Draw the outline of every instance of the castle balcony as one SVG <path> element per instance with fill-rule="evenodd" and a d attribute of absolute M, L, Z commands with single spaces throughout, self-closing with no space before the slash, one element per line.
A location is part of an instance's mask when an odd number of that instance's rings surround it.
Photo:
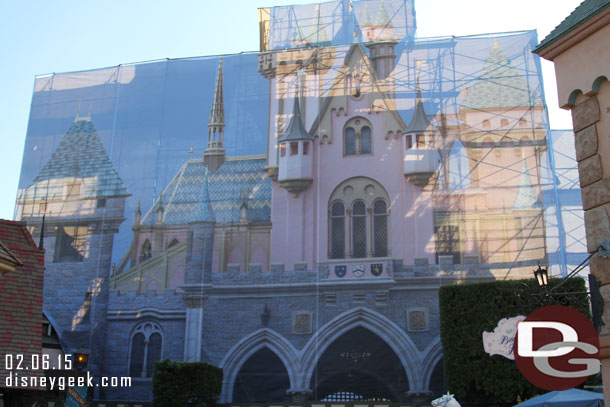
<path fill-rule="evenodd" d="M 405 153 L 403 161 L 404 171 L 405 177 L 412 183 L 420 187 L 425 186 L 439 167 L 440 161 L 440 157 L 439 152 L 435 149 L 430 149 L 410 148 Z"/>

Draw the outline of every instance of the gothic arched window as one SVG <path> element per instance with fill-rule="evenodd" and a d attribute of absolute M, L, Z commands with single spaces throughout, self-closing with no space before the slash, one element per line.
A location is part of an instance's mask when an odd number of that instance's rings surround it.
<path fill-rule="evenodd" d="M 386 257 L 388 252 L 388 246 L 387 242 L 388 238 L 387 211 L 387 206 L 385 201 L 380 199 L 374 202 L 373 207 L 373 227 L 374 231 L 373 236 L 374 242 L 374 257 Z"/>
<path fill-rule="evenodd" d="M 357 117 L 349 120 L 344 129 L 344 156 L 359 155 L 369 155 L 373 153 L 372 148 L 373 148 L 372 139 L 372 127 L 369 121 L 361 117 Z"/>
<path fill-rule="evenodd" d="M 364 126 L 361 130 L 361 154 L 371 154 L 372 150 L 371 130 L 369 126 Z"/>
<path fill-rule="evenodd" d="M 357 201 L 353 204 L 352 211 L 352 242 L 353 246 L 352 251 L 354 258 L 362 258 L 367 257 L 367 253 L 366 248 L 367 248 L 366 229 L 366 207 L 363 201 Z"/>
<path fill-rule="evenodd" d="M 343 203 L 339 201 L 332 203 L 331 212 L 331 250 L 330 257 L 336 259 L 345 258 L 345 212 Z"/>
<path fill-rule="evenodd" d="M 152 376 L 153 370 L 154 362 L 161 359 L 162 347 L 162 340 L 161 329 L 156 323 L 150 322 L 144 322 L 135 329 L 132 335 L 130 347 L 129 362 L 129 375 L 133 377 L 140 377 L 144 378 Z"/>
<path fill-rule="evenodd" d="M 391 256 L 390 232 L 391 226 L 389 217 L 390 211 L 388 204 L 390 200 L 385 188 L 375 180 L 365 177 L 355 177 L 347 180 L 338 185 L 332 193 L 329 201 L 328 238 L 328 257 L 332 259 L 352 258 L 385 257 Z"/>
<path fill-rule="evenodd" d="M 451 149 L 449 159 L 449 189 L 465 189 L 470 188 L 470 170 L 469 159 L 465 148 L 460 140 L 455 140 Z"/>
<path fill-rule="evenodd" d="M 347 127 L 345 130 L 345 155 L 355 155 L 356 153 L 356 141 L 355 130 L 351 127 Z"/>

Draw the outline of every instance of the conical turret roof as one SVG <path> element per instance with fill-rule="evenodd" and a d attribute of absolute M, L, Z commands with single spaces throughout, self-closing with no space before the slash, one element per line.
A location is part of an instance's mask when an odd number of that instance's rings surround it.
<path fill-rule="evenodd" d="M 404 131 L 406 133 L 421 133 L 430 130 L 431 124 L 430 120 L 427 118 L 421 97 L 421 93 L 418 84 L 417 93 L 416 100 L 417 100 L 414 113 L 410 122 L 407 126 Z"/>
<path fill-rule="evenodd" d="M 189 222 L 210 222 L 215 223 L 216 221 L 209 194 L 208 185 L 208 177 L 209 171 L 206 167 L 205 174 L 199 199 L 197 206 L 190 216 Z"/>
<path fill-rule="evenodd" d="M 283 142 L 283 141 L 300 140 L 313 140 L 313 137 L 308 133 L 303 124 L 302 121 L 299 102 L 299 98 L 295 97 L 293 109 L 293 115 L 284 133 L 278 141 Z"/>
<path fill-rule="evenodd" d="M 495 40 L 477 79 L 472 86 L 467 89 L 467 94 L 464 98 L 462 104 L 464 108 L 474 108 L 474 109 L 524 106 L 539 106 L 544 105 L 541 96 L 529 87 L 524 72 L 519 71 L 511 62 L 499 45 Z"/>

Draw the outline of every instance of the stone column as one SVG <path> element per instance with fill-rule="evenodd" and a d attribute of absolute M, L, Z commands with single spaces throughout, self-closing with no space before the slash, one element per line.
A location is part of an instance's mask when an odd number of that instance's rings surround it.
<path fill-rule="evenodd" d="M 602 160 L 608 161 L 608 157 L 599 146 L 607 142 L 601 138 L 607 136 L 607 129 L 600 117 L 600 108 L 598 98 L 595 94 L 585 99 L 581 97 L 572 108 L 572 116 L 575 135 L 575 149 L 582 195 L 582 202 L 584 211 L 587 246 L 588 253 L 597 252 L 600 245 L 604 240 L 610 240 L 610 166 L 606 165 L 605 172 Z M 610 258 L 604 258 L 596 254 L 590 260 L 590 271 L 600 283 L 600 291 L 604 301 L 604 310 L 602 319 L 605 324 L 601 329 L 600 337 L 602 368 L 602 374 L 604 381 L 604 396 L 606 400 L 610 399 L 610 367 Z"/>

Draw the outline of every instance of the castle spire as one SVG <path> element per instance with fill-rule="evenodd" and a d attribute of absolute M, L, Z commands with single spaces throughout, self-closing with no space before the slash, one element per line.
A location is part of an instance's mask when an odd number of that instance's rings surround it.
<path fill-rule="evenodd" d="M 224 112 L 223 89 L 223 73 L 222 68 L 223 62 L 222 57 L 219 60 L 219 62 L 217 74 L 214 91 L 214 97 L 211 111 L 210 116 L 209 125 L 210 131 L 219 131 L 221 132 L 225 125 L 224 120 Z"/>
<path fill-rule="evenodd" d="M 223 147 L 224 131 L 225 124 L 224 117 L 223 82 L 222 59 L 220 57 L 218 68 L 211 111 L 210 113 L 208 137 L 208 144 L 207 148 L 204 152 L 204 163 L 210 171 L 215 171 L 224 163 L 225 151 Z"/>
<path fill-rule="evenodd" d="M 208 184 L 208 178 L 209 170 L 206 170 L 199 199 L 197 206 L 195 210 L 191 215 L 188 223 L 201 222 L 206 222 L 215 223 L 215 218 L 213 209 L 211 204 L 211 200 L 209 195 Z"/>

